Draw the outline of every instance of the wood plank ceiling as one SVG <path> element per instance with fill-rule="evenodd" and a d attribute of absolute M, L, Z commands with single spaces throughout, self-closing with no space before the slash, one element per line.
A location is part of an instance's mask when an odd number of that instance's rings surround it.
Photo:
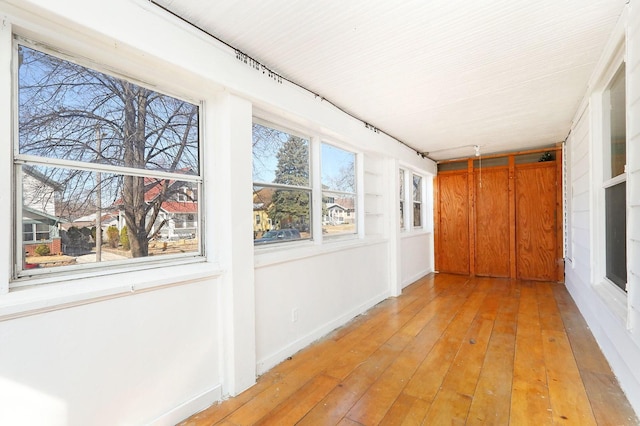
<path fill-rule="evenodd" d="M 474 155 L 472 145 L 479 145 L 483 154 L 544 146 L 565 140 L 596 63 L 625 5 L 625 0 L 433 0 L 429 1 L 339 0 L 294 2 L 283 0 L 215 0 L 151 0 L 157 4 L 247 54 L 288 79 L 327 99 L 339 107 L 436 160 Z"/>

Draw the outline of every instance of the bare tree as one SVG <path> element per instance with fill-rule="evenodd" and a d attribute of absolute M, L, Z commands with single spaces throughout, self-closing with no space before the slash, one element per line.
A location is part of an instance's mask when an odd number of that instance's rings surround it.
<path fill-rule="evenodd" d="M 153 171 L 159 171 L 193 175 L 199 173 L 198 152 L 198 106 L 157 92 L 125 80 L 25 46 L 19 46 L 19 153 L 44 158 L 146 170 L 150 176 L 141 176 L 124 173 L 102 173 L 100 183 L 102 198 L 123 208 L 133 257 L 148 256 L 149 240 L 158 230 L 152 231 L 163 202 L 175 195 L 174 181 L 153 177 Z M 60 204 L 63 213 L 72 216 L 81 213 L 78 209 L 95 210 L 96 181 L 90 168 L 40 165 L 36 169 L 65 188 Z M 159 188 L 151 199 L 146 195 L 151 187 Z"/>

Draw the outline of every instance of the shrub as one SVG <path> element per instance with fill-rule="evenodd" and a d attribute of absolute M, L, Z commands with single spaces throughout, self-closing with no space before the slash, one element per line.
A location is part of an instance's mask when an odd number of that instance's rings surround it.
<path fill-rule="evenodd" d="M 47 256 L 50 254 L 50 250 L 48 245 L 44 244 L 41 244 L 37 246 L 34 251 L 38 256 Z"/>
<path fill-rule="evenodd" d="M 120 233 L 117 228 L 116 226 L 109 226 L 106 232 L 109 243 L 110 248 L 117 248 L 119 243 L 120 237 Z"/>
<path fill-rule="evenodd" d="M 82 233 L 76 226 L 72 226 L 68 229 L 67 233 L 69 238 L 72 242 L 76 242 L 81 241 L 82 237 Z"/>
<path fill-rule="evenodd" d="M 79 229 L 80 233 L 86 238 L 84 239 L 88 239 L 94 235 L 95 235 L 91 228 L 85 227 L 83 227 Z"/>
<path fill-rule="evenodd" d="M 120 232 L 120 243 L 123 249 L 128 251 L 129 249 L 130 251 L 130 243 L 128 235 L 127 227 L 125 225 Z"/>

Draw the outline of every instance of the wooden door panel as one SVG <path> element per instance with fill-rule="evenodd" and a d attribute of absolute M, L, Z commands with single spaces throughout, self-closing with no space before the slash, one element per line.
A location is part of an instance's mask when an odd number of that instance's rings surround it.
<path fill-rule="evenodd" d="M 469 274 L 469 205 L 467 172 L 457 174 L 439 174 L 438 179 L 439 203 L 439 252 L 437 269 L 441 272 L 446 272 L 464 274 Z"/>
<path fill-rule="evenodd" d="M 556 168 L 554 163 L 544 163 L 532 165 L 524 165 L 516 167 L 515 175 L 516 201 L 516 247 L 517 277 L 521 279 L 542 280 L 556 280 L 557 276 L 556 213 Z"/>
<path fill-rule="evenodd" d="M 475 215 L 476 224 L 475 229 L 475 267 L 476 275 L 498 277 L 509 277 L 510 273 L 509 206 L 509 170 L 505 168 L 492 168 L 492 169 L 475 170 L 475 186 L 476 190 Z"/>

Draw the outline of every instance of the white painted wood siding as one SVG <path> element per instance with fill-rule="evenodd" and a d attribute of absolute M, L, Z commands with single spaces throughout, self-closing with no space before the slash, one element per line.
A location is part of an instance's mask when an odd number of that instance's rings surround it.
<path fill-rule="evenodd" d="M 628 213 L 627 228 L 628 238 L 627 252 L 628 268 L 628 296 L 629 318 L 628 323 L 636 344 L 640 344 L 640 2 L 636 0 L 630 6 L 627 31 L 627 143 L 627 191 Z"/>
<path fill-rule="evenodd" d="M 568 150 L 570 150 L 570 182 L 571 188 L 570 193 L 571 199 L 569 217 L 569 226 L 570 226 L 572 262 L 567 265 L 573 272 L 579 276 L 581 282 L 589 283 L 590 279 L 590 266 L 591 250 L 589 237 L 590 233 L 590 158 L 589 107 L 587 106 L 572 130 L 568 143 Z"/>
<path fill-rule="evenodd" d="M 584 111 L 577 113 L 567 143 L 571 158 L 569 170 L 571 189 L 571 210 L 569 214 L 573 262 L 567 263 L 565 279 L 566 285 L 608 360 L 626 395 L 636 411 L 640 413 L 640 371 L 637 363 L 640 358 L 640 127 L 640 0 L 630 0 L 626 15 L 621 22 L 623 31 L 615 32 L 591 80 L 592 84 L 585 96 Z M 600 242 L 604 236 L 604 210 L 602 192 L 602 128 L 601 93 L 617 66 L 616 59 L 618 42 L 624 37 L 624 47 L 626 66 L 627 144 L 627 244 L 628 294 L 624 294 L 604 279 L 604 254 Z"/>

